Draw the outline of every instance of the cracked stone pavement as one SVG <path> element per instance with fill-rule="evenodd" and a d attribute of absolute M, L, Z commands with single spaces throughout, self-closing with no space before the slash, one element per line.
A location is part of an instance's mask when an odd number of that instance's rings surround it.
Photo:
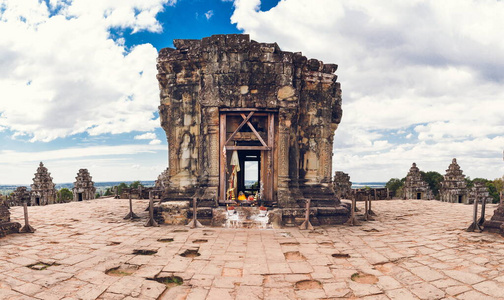
<path fill-rule="evenodd" d="M 29 208 L 30 223 L 37 231 L 32 234 L 14 234 L 0 239 L 0 299 L 240 299 L 489 299 L 504 299 L 504 238 L 497 234 L 464 232 L 471 222 L 473 206 L 432 201 L 408 200 L 374 201 L 373 208 L 377 215 L 374 221 L 361 222 L 361 226 L 322 226 L 310 231 L 293 228 L 274 229 L 188 228 L 181 226 L 144 227 L 148 200 L 133 200 L 134 210 L 142 219 L 135 221 L 122 220 L 129 208 L 127 199 L 98 199 L 89 201 Z M 152 278 L 178 276 L 184 281 L 181 285 L 159 283 Z M 11 219 L 22 223 L 22 207 L 13 207 Z M 133 254 L 134 250 L 157 250 L 153 255 Z M 487 205 L 487 219 L 491 217 L 496 205 Z M 186 249 L 197 255 L 180 256 Z M 115 274 L 105 272 L 118 267 Z"/>

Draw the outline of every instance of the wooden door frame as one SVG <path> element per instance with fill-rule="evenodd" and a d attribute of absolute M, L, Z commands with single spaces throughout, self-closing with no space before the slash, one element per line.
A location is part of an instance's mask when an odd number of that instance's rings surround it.
<path fill-rule="evenodd" d="M 226 203 L 226 189 L 227 151 L 240 150 L 261 150 L 261 178 L 264 188 L 262 198 L 265 201 L 274 201 L 274 163 L 275 157 L 274 152 L 275 128 L 275 115 L 278 111 L 273 109 L 235 108 L 224 108 L 220 109 L 219 140 L 219 155 L 220 161 L 219 166 L 219 194 L 218 198 L 220 203 Z M 261 143 L 261 146 L 226 146 L 226 143 L 230 141 L 237 132 L 245 125 L 249 127 Z M 267 137 L 265 142 L 259 135 L 253 125 L 249 121 L 252 116 L 258 116 L 267 117 Z M 243 120 L 237 129 L 228 137 L 227 134 L 227 116 L 241 116 Z"/>

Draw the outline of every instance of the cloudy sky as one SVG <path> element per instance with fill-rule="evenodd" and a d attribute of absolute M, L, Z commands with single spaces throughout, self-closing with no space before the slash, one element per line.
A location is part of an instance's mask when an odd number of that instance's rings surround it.
<path fill-rule="evenodd" d="M 258 42 L 276 42 L 285 51 L 301 51 L 304 55 L 340 65 L 337 73 L 343 89 L 343 119 L 335 135 L 333 169 L 349 173 L 353 182 L 386 181 L 392 177 L 404 177 L 413 161 L 422 170 L 444 173 L 452 158 L 456 158 L 467 176 L 493 179 L 504 174 L 504 40 L 501 32 L 504 27 L 504 1 L 486 0 L 402 1 L 278 0 L 229 0 L 0 0 L 0 184 L 29 184 L 40 161 L 44 161 L 56 183 L 72 182 L 79 168 L 88 168 L 95 181 L 138 180 L 154 180 L 167 166 L 167 146 L 165 132 L 160 128 L 157 110 L 159 99 L 155 64 L 158 49 L 171 46 L 174 38 L 199 39 L 213 34 L 247 33 Z"/>

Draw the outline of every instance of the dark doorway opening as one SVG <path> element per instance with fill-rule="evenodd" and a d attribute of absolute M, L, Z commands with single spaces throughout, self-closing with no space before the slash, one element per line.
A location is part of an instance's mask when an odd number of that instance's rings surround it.
<path fill-rule="evenodd" d="M 40 205 L 40 198 L 38 197 L 35 198 L 35 203 L 36 205 Z"/>
<path fill-rule="evenodd" d="M 261 182 L 261 178 L 260 174 L 261 170 L 261 151 L 257 150 L 243 150 L 239 151 L 238 150 L 240 162 L 240 170 L 238 178 L 238 191 L 243 191 L 246 196 L 253 195 L 253 196 L 257 193 L 259 193 Z"/>
<path fill-rule="evenodd" d="M 458 203 L 463 203 L 463 196 L 462 195 L 458 195 Z"/>
<path fill-rule="evenodd" d="M 422 194 L 421 193 L 417 193 L 417 199 L 422 199 Z"/>
<path fill-rule="evenodd" d="M 78 201 L 83 201 L 83 197 L 82 193 L 78 193 Z"/>

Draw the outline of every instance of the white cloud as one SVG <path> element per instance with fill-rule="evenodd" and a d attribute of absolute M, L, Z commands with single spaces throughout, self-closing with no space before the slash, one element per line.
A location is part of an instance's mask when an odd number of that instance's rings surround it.
<path fill-rule="evenodd" d="M 333 169 L 348 172 L 354 181 L 387 180 L 391 177 L 403 177 L 415 160 L 423 170 L 435 170 L 443 173 L 453 157 L 457 157 L 467 176 L 489 178 L 500 177 L 504 173 L 501 154 L 503 145 L 504 119 L 501 114 L 504 109 L 504 41 L 501 37 L 501 30 L 504 26 L 504 2 L 459 0 L 437 1 L 403 1 L 395 0 L 386 2 L 326 0 L 315 1 L 285 0 L 267 12 L 259 11 L 260 0 L 236 0 L 232 21 L 253 39 L 262 42 L 277 42 L 282 49 L 288 51 L 301 51 L 308 57 L 339 64 L 338 75 L 343 89 L 343 119 L 336 133 Z M 414 129 L 402 139 L 389 133 L 403 131 L 407 128 Z"/>
<path fill-rule="evenodd" d="M 157 145 L 161 144 L 161 140 L 157 139 L 154 139 L 150 141 L 149 144 L 150 145 Z"/>
<path fill-rule="evenodd" d="M 210 19 L 214 14 L 213 10 L 210 10 L 206 12 L 205 15 L 206 19 L 209 20 L 210 20 Z"/>
<path fill-rule="evenodd" d="M 3 0 L 2 5 L 6 10 L 0 10 L 0 70 L 0 126 L 8 128 L 17 135 L 24 134 L 30 136 L 32 141 L 49 141 L 62 137 L 84 132 L 94 135 L 106 133 L 121 133 L 133 131 L 149 131 L 160 125 L 152 113 L 157 110 L 158 88 L 155 80 L 157 51 L 151 44 L 142 44 L 127 50 L 120 38 L 114 41 L 109 33 L 112 28 L 131 28 L 133 32 L 143 31 L 160 32 L 161 27 L 155 16 L 163 9 L 163 5 L 173 5 L 176 1 L 162 0 L 130 0 L 117 2 L 112 0 L 81 0 L 67 1 L 51 0 L 48 7 L 44 1 L 30 0 L 23 1 Z"/>
<path fill-rule="evenodd" d="M 157 138 L 155 133 L 151 132 L 150 132 L 140 135 L 135 136 L 134 139 L 140 139 L 138 140 L 149 139 L 155 139 Z"/>
<path fill-rule="evenodd" d="M 152 153 L 158 151 L 166 151 L 166 146 L 162 145 L 122 145 L 118 146 L 98 146 L 78 148 L 67 148 L 47 151 L 29 152 L 24 152 L 8 150 L 0 150 L 0 164 L 15 164 L 19 163 L 43 161 L 55 160 L 74 159 L 88 157 L 115 156 L 124 155 L 128 155 L 144 153 Z"/>

